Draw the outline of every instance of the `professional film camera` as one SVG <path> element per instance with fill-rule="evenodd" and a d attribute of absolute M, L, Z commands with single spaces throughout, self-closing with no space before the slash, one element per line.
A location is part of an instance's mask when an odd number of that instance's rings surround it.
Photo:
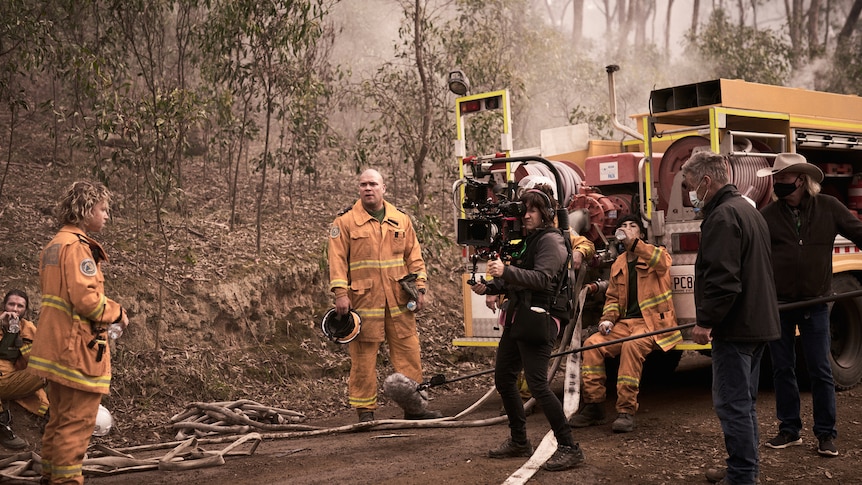
<path fill-rule="evenodd" d="M 497 254 L 506 255 L 507 246 L 512 238 L 521 238 L 521 224 L 520 217 L 526 213 L 526 208 L 523 203 L 514 200 L 516 191 L 515 183 L 510 183 L 505 186 L 495 185 L 490 182 L 482 182 L 468 179 L 464 187 L 464 200 L 463 205 L 465 217 L 458 220 L 457 237 L 458 244 L 474 247 L 477 255 L 484 260 Z"/>
<path fill-rule="evenodd" d="M 497 182 L 489 171 L 483 171 L 481 164 L 475 164 L 469 176 L 462 179 L 463 191 L 463 201 L 461 205 L 464 217 L 459 218 L 457 222 L 457 244 L 474 248 L 470 257 L 473 277 L 467 282 L 474 285 L 478 261 L 485 261 L 498 258 L 506 260 L 518 251 L 522 242 L 522 217 L 526 212 L 526 206 L 519 200 L 518 185 L 515 181 Z"/>
<path fill-rule="evenodd" d="M 479 261 L 485 261 L 500 258 L 504 260 L 510 259 L 523 249 L 522 216 L 527 213 L 525 205 L 519 201 L 520 191 L 530 187 L 513 180 L 501 181 L 505 171 L 498 168 L 507 164 L 525 163 L 535 163 L 545 166 L 551 177 L 548 182 L 557 184 L 557 194 L 561 194 L 560 177 L 552 163 L 542 158 L 532 157 L 495 158 L 490 161 L 470 157 L 464 159 L 464 177 L 455 183 L 453 194 L 456 198 L 456 204 L 463 211 L 457 222 L 457 244 L 473 248 L 469 257 L 472 267 L 472 277 L 468 280 L 468 284 L 476 284 L 475 275 Z M 557 212 L 557 218 L 561 229 L 568 230 L 568 214 L 562 201 L 557 201 L 561 208 Z M 463 196 L 458 200 L 459 188 L 463 188 Z M 494 166 L 498 167 L 496 171 L 491 170 Z M 527 182 L 526 178 L 520 182 Z"/>

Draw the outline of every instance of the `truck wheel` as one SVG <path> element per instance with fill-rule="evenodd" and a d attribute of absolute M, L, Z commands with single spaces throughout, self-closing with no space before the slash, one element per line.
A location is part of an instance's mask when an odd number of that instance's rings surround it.
<path fill-rule="evenodd" d="M 862 379 L 862 296 L 850 299 L 834 301 L 830 313 L 831 351 L 830 360 L 836 389 L 841 390 L 849 389 L 857 385 Z M 851 274 L 840 274 L 833 277 L 832 290 L 836 293 L 844 293 L 862 289 L 862 284 Z"/>

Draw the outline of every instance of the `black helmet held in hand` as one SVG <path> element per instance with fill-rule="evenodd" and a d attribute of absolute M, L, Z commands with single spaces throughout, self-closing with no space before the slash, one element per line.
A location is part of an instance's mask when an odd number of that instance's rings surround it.
<path fill-rule="evenodd" d="M 356 338 L 360 331 L 361 318 L 355 311 L 351 310 L 346 314 L 342 316 L 338 315 L 335 308 L 331 308 L 324 316 L 321 323 L 321 328 L 326 337 L 335 342 L 342 344 L 347 344 Z"/>

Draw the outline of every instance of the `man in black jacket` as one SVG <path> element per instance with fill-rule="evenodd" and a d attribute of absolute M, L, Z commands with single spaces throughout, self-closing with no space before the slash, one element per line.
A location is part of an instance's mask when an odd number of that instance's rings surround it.
<path fill-rule="evenodd" d="M 833 244 L 839 233 L 862 248 L 862 222 L 838 200 L 831 196 L 818 193 L 824 176 L 822 171 L 798 153 L 780 153 L 772 166 L 758 171 L 759 177 L 772 176 L 774 201 L 761 211 L 768 224 L 772 244 L 774 276 L 779 303 L 804 301 L 831 294 Z M 836 420 L 836 397 L 829 356 L 831 345 L 828 307 L 826 303 L 780 312 L 781 339 L 769 343 L 774 372 L 773 376 L 776 400 L 776 416 L 780 422 L 778 435 L 765 443 L 769 448 L 780 449 L 801 444 L 800 396 L 795 372 L 796 362 L 795 347 L 797 326 L 810 378 L 814 421 L 812 430 L 818 441 L 818 454 L 828 457 L 839 455 L 833 440 L 837 437 Z"/>
<path fill-rule="evenodd" d="M 776 295 L 772 273 L 770 245 L 766 223 L 756 208 L 740 195 L 735 186 L 729 183 L 727 160 L 722 156 L 709 152 L 698 152 L 683 165 L 682 170 L 692 204 L 705 213 L 701 228 L 701 243 L 695 265 L 695 296 L 697 324 L 692 331 L 692 339 L 701 345 L 712 341 L 713 403 L 723 431 L 728 455 L 726 476 L 718 483 L 754 484 L 759 471 L 758 441 L 758 424 L 755 407 L 759 381 L 760 361 L 767 342 L 779 338 L 780 332 Z"/>

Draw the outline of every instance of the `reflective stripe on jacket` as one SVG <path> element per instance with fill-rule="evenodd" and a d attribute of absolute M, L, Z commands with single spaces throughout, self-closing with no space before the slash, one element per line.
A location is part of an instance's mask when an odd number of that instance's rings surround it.
<path fill-rule="evenodd" d="M 410 298 L 397 281 L 411 273 L 417 274 L 416 287 L 421 290 L 425 288 L 427 276 L 420 246 L 410 218 L 391 204 L 384 201 L 385 213 L 382 224 L 365 210 L 361 201 L 357 201 L 351 210 L 336 218 L 331 227 L 328 248 L 328 258 L 330 274 L 330 289 L 338 297 L 347 295 L 354 310 L 360 315 L 362 322 L 359 339 L 365 341 L 384 341 L 383 323 L 387 308 L 392 316 L 397 336 L 404 338 L 416 333 L 415 314 L 405 307 Z"/>
<path fill-rule="evenodd" d="M 19 347 L 12 345 L 7 349 L 0 349 L 0 353 L 8 355 L 0 359 L 0 373 L 7 374 L 16 371 L 16 362 L 23 358 L 24 362 L 28 359 L 36 332 L 36 326 L 31 321 L 21 318 L 19 323 L 20 329 L 21 346 Z M 4 329 L 3 334 L 3 339 L 8 338 L 8 334 Z"/>

